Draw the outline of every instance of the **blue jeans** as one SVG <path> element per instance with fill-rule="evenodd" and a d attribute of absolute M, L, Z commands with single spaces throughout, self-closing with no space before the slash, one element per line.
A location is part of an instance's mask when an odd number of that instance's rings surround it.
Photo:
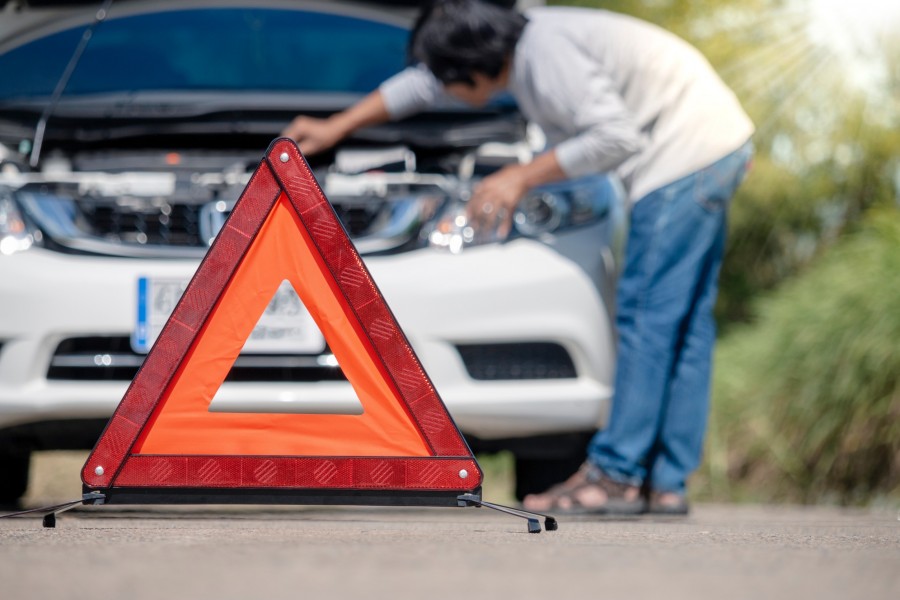
<path fill-rule="evenodd" d="M 728 203 L 744 176 L 752 151 L 750 142 L 712 165 L 648 194 L 636 203 L 632 211 L 625 263 L 617 293 L 618 353 L 614 397 L 607 427 L 595 435 L 588 448 L 588 460 L 618 481 L 639 485 L 648 483 L 653 490 L 684 493 L 686 479 L 700 464 L 709 406 L 712 353 L 716 335 L 713 313 L 726 237 Z"/>

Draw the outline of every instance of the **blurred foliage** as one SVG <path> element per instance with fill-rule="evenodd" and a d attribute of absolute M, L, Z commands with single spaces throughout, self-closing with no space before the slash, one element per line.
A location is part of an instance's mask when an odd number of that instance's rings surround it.
<path fill-rule="evenodd" d="M 719 499 L 749 499 L 759 501 L 830 501 L 858 505 L 881 497 L 900 502 L 900 311 L 897 307 L 897 281 L 900 270 L 900 209 L 872 209 L 857 231 L 844 237 L 803 274 L 757 302 L 757 323 L 737 329 L 719 343 L 713 408 L 711 414 L 706 461 L 698 479 L 704 496 Z"/>
<path fill-rule="evenodd" d="M 483 496 L 486 501 L 514 506 L 517 502 L 515 495 L 515 459 L 513 454 L 507 451 L 502 451 L 497 453 L 485 454 L 480 454 L 476 457 L 484 475 Z"/>
<path fill-rule="evenodd" d="M 717 315 L 723 335 L 717 357 L 708 453 L 694 489 L 707 498 L 863 503 L 884 494 L 900 501 L 900 311 L 897 307 L 900 272 L 900 216 L 896 213 L 900 191 L 900 37 L 870 16 L 854 31 L 853 7 L 813 0 L 578 0 L 548 3 L 594 6 L 631 14 L 670 29 L 699 48 L 737 95 L 756 125 L 754 166 L 733 203 Z"/>

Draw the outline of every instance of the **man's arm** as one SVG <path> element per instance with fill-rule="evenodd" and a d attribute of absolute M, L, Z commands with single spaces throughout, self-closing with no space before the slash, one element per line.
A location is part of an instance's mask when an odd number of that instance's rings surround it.
<path fill-rule="evenodd" d="M 390 117 L 381 92 L 377 89 L 349 108 L 326 119 L 319 119 L 303 116 L 297 116 L 282 133 L 281 136 L 291 138 L 298 142 L 302 154 L 314 154 L 331 148 L 341 140 L 360 128 L 389 121 Z"/>
<path fill-rule="evenodd" d="M 326 150 L 361 128 L 403 118 L 431 106 L 442 98 L 442 88 L 431 73 L 423 66 L 408 68 L 385 81 L 374 91 L 352 106 L 326 119 L 317 119 L 300 115 L 295 118 L 288 127 L 283 130 L 282 136 L 291 138 L 298 142 L 303 154 L 312 154 Z"/>

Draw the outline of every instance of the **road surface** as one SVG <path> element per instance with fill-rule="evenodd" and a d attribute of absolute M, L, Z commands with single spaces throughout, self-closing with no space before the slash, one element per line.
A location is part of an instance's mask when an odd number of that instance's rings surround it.
<path fill-rule="evenodd" d="M 39 518 L 0 519 L 0 599 L 140 600 L 166 598 L 198 600 L 241 599 L 378 598 L 393 599 L 530 598 L 725 599 L 900 599 L 900 522 L 895 510 L 857 511 L 822 508 L 699 505 L 688 518 L 607 520 L 560 518 L 560 530 L 529 535 L 522 520 L 483 509 L 396 509 L 296 507 L 87 507 L 62 516 L 56 529 L 43 529 Z"/>

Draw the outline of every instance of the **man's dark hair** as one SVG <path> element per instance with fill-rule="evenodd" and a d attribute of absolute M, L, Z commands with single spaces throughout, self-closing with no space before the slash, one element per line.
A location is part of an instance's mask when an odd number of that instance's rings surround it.
<path fill-rule="evenodd" d="M 424 8 L 413 28 L 409 48 L 410 57 L 415 61 L 424 63 L 443 84 L 462 82 L 474 85 L 473 73 L 481 73 L 493 79 L 499 76 L 511 56 L 528 19 L 517 11 L 479 0 L 435 0 Z"/>

